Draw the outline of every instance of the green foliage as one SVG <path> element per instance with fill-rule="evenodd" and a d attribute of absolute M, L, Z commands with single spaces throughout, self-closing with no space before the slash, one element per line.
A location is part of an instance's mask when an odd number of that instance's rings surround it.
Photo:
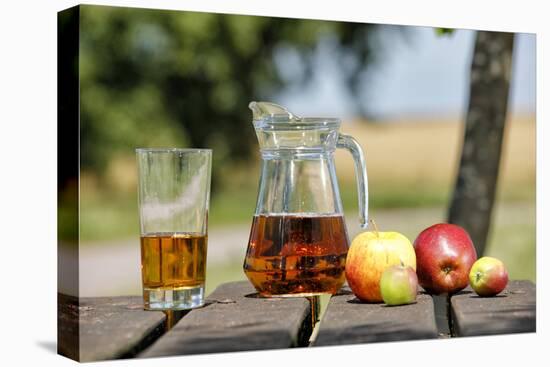
<path fill-rule="evenodd" d="M 439 36 L 449 36 L 453 34 L 454 33 L 454 29 L 450 28 L 435 28 L 436 34 Z"/>
<path fill-rule="evenodd" d="M 214 148 L 214 170 L 228 162 L 245 161 L 256 148 L 254 133 L 250 123 L 251 118 L 247 106 L 250 100 L 269 99 L 286 84 L 307 82 L 312 74 L 314 50 L 320 39 L 330 37 L 336 41 L 338 51 L 334 56 L 342 59 L 340 71 L 352 91 L 358 88 L 358 77 L 373 60 L 373 43 L 371 35 L 375 26 L 363 24 L 251 16 L 94 6 L 84 5 L 81 9 L 80 36 L 81 168 L 101 175 L 114 155 L 131 155 L 135 147 L 172 146 L 203 147 Z M 290 80 L 283 78 L 284 71 L 276 61 L 276 56 L 286 51 L 298 56 L 302 66 L 297 74 Z"/>

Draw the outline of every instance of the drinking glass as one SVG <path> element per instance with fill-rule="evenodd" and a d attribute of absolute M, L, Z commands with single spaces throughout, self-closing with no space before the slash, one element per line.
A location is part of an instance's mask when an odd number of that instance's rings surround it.
<path fill-rule="evenodd" d="M 204 303 L 204 292 L 207 250 L 207 228 L 211 174 L 211 149 L 158 149 L 140 148 L 136 150 L 138 172 L 138 199 L 140 219 L 141 265 L 144 307 L 150 310 L 180 310 L 201 307 Z"/>

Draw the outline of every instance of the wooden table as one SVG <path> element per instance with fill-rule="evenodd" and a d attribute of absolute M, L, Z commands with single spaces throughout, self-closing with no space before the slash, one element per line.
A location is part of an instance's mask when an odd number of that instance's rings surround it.
<path fill-rule="evenodd" d="M 58 295 L 58 353 L 80 361 L 90 361 L 139 357 L 152 357 L 298 347 L 314 347 L 378 342 L 531 332 L 536 331 L 536 286 L 530 281 L 511 281 L 506 289 L 498 297 L 480 298 L 468 288 L 451 297 L 442 311 L 432 296 L 421 291 L 415 304 L 393 307 L 382 304 L 368 304 L 359 302 L 346 286 L 331 298 L 322 319 L 314 329 L 317 305 L 304 298 L 259 298 L 248 281 L 224 283 L 207 298 L 205 307 L 197 309 L 166 314 L 160 311 L 144 311 L 141 297 L 76 298 Z M 438 313 L 446 325 L 436 321 Z"/>

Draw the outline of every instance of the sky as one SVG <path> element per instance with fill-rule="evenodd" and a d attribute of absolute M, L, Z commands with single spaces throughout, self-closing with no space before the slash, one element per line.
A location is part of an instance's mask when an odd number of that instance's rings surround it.
<path fill-rule="evenodd" d="M 475 31 L 467 30 L 457 30 L 449 36 L 438 36 L 431 27 L 407 27 L 407 37 L 400 36 L 393 26 L 384 26 L 381 35 L 383 46 L 381 60 L 371 72 L 365 84 L 364 97 L 371 113 L 379 119 L 391 119 L 406 116 L 453 115 L 462 114 L 467 106 L 469 69 L 475 38 Z M 317 51 L 315 76 L 310 85 L 300 88 L 290 88 L 279 95 L 276 99 L 298 115 L 333 116 L 343 118 L 353 118 L 358 112 L 350 101 L 342 80 L 338 76 L 329 40 L 321 44 Z M 536 59 L 534 34 L 516 34 L 510 96 L 510 112 L 534 112 L 536 91 Z"/>

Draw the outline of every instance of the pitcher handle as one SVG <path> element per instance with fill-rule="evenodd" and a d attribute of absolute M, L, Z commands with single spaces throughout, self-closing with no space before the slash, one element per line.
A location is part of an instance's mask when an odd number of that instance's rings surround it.
<path fill-rule="evenodd" d="M 337 147 L 347 149 L 352 155 L 355 165 L 355 172 L 358 194 L 359 219 L 361 228 L 366 229 L 368 225 L 368 182 L 365 157 L 362 149 L 358 142 L 351 136 L 344 134 L 339 134 L 337 142 Z"/>

